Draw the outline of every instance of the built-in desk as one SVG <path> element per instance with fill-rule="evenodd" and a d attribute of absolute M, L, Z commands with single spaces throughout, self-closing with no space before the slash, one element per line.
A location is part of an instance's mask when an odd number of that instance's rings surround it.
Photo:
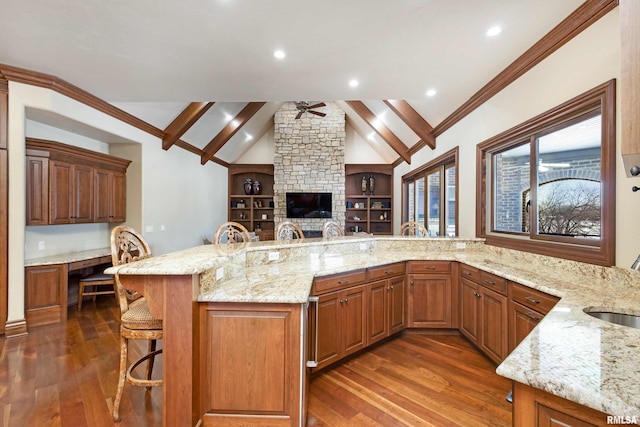
<path fill-rule="evenodd" d="M 67 312 L 69 273 L 78 273 L 82 275 L 91 273 L 93 269 L 99 266 L 107 266 L 111 261 L 110 248 L 98 249 L 50 256 L 32 259 L 25 261 L 25 305 L 27 328 L 42 325 L 66 321 Z"/>

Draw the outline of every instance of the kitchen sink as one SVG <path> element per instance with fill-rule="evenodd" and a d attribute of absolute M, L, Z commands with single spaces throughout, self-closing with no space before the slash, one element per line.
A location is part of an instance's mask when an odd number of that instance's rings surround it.
<path fill-rule="evenodd" d="M 596 310 L 592 311 L 588 308 L 584 310 L 586 314 L 599 319 L 605 321 L 616 324 L 640 329 L 640 316 L 638 315 L 620 313 L 609 311 Z"/>

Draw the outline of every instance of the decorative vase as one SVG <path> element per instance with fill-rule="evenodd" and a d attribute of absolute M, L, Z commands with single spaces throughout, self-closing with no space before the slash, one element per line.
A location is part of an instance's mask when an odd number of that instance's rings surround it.
<path fill-rule="evenodd" d="M 246 195 L 248 195 L 252 194 L 252 180 L 249 178 L 247 178 L 244 183 L 244 191 Z"/>
<path fill-rule="evenodd" d="M 256 179 L 253 183 L 253 194 L 256 195 L 260 194 L 261 189 L 261 185 L 259 181 L 257 180 Z"/>
<path fill-rule="evenodd" d="M 369 180 L 369 189 L 370 195 L 372 195 L 374 194 L 375 182 L 375 178 L 373 174 L 371 174 Z"/>
<path fill-rule="evenodd" d="M 366 195 L 367 187 L 367 180 L 366 176 L 363 176 L 361 182 L 361 187 L 362 195 Z"/>

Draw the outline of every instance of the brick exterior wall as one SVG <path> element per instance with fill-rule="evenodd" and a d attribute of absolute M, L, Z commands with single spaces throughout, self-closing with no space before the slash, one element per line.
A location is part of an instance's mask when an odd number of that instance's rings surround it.
<path fill-rule="evenodd" d="M 284 104 L 274 117 L 274 135 L 275 145 L 274 168 L 274 219 L 276 228 L 281 221 L 287 221 L 286 214 L 285 193 L 290 192 L 332 192 L 332 219 L 344 227 L 346 209 L 345 200 L 345 169 L 344 165 L 345 149 L 345 113 L 333 102 L 318 110 L 327 114 L 323 118 L 306 112 L 300 119 L 294 119 L 298 112 L 293 101 Z M 304 230 L 321 230 L 327 219 L 313 218 L 291 219 Z"/>

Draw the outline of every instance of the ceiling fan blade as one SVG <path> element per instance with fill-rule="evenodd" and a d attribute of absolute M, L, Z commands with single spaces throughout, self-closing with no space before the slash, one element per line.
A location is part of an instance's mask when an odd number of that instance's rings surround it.
<path fill-rule="evenodd" d="M 322 102 L 312 105 L 308 106 L 309 109 L 318 108 L 326 106 L 326 104 Z"/>
<path fill-rule="evenodd" d="M 310 110 L 306 111 L 308 112 L 315 115 L 322 117 L 324 117 L 327 115 L 324 113 L 318 112 Z"/>
<path fill-rule="evenodd" d="M 295 117 L 295 119 L 300 119 L 300 118 L 304 112 L 305 111 L 300 111 Z"/>

